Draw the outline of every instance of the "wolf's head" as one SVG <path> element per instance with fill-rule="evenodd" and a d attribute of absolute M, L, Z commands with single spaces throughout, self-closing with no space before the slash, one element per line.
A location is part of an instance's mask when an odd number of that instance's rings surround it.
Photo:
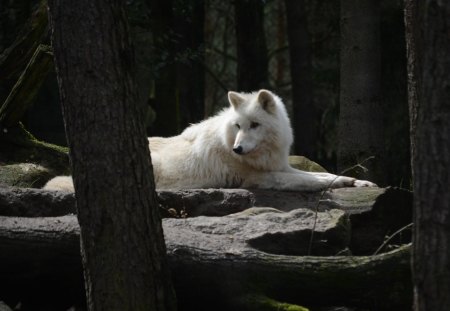
<path fill-rule="evenodd" d="M 230 104 L 227 134 L 227 145 L 232 148 L 233 152 L 238 155 L 254 158 L 260 158 L 264 155 L 269 158 L 275 154 L 282 155 L 287 157 L 292 140 L 292 132 L 285 108 L 280 98 L 268 90 L 259 90 L 261 91 L 250 93 L 240 93 L 229 91 L 228 96 Z"/>

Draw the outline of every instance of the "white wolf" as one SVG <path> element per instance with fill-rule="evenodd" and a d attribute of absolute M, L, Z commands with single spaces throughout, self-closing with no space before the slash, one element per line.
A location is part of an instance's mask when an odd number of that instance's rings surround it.
<path fill-rule="evenodd" d="M 360 187 L 377 185 L 370 182 L 333 174 L 306 172 L 292 168 L 288 163 L 288 157 L 293 138 L 291 125 L 284 105 L 279 97 L 266 89 L 251 93 L 228 92 L 228 98 L 231 105 L 215 116 L 193 125 L 177 136 L 166 138 L 157 137 L 149 138 L 156 188 L 161 189 L 210 188 L 229 188 L 233 187 L 273 189 L 299 191 L 316 191 L 325 189 L 352 186 Z M 45 189 L 74 191 L 71 177 L 61 176 L 53 179 L 46 184 Z"/>

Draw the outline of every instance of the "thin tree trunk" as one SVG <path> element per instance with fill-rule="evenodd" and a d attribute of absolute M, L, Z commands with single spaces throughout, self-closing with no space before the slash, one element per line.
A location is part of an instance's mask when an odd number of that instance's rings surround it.
<path fill-rule="evenodd" d="M 175 47 L 174 42 L 180 38 L 174 37 L 173 12 L 173 0 L 146 0 L 151 10 L 151 25 L 153 33 L 153 44 L 154 52 L 152 56 L 155 58 L 155 62 L 158 67 L 156 71 L 156 76 L 154 83 L 154 89 L 151 103 L 156 113 L 156 117 L 151 129 L 152 129 L 151 136 L 172 136 L 178 134 L 181 130 L 180 126 L 179 95 L 176 88 L 177 81 L 175 59 Z"/>
<path fill-rule="evenodd" d="M 52 35 L 58 79 L 75 187 L 79 222 L 81 227 L 81 240 L 88 306 L 90 310 L 172 310 L 176 308 L 165 256 L 165 248 L 160 218 L 157 206 L 149 151 L 143 119 L 144 106 L 139 104 L 135 82 L 135 67 L 134 52 L 130 44 L 123 1 L 93 1 L 87 0 L 73 1 L 49 0 Z"/>
<path fill-rule="evenodd" d="M 183 12 L 183 16 L 178 16 L 175 20 L 176 29 L 180 39 L 178 51 L 185 54 L 186 60 L 181 60 L 177 65 L 177 87 L 179 91 L 180 127 L 183 129 L 192 123 L 196 123 L 204 119 L 204 91 L 205 87 L 204 56 L 204 33 L 205 5 L 203 0 L 185 0 L 185 4 L 187 12 Z"/>
<path fill-rule="evenodd" d="M 287 18 L 290 58 L 290 67 L 292 83 L 293 114 L 294 140 L 295 153 L 314 159 L 316 155 L 317 125 L 313 100 L 312 87 L 311 42 L 310 35 L 307 26 L 306 4 L 304 0 L 285 0 Z"/>
<path fill-rule="evenodd" d="M 236 33 L 237 55 L 238 60 L 237 69 L 237 81 L 238 91 L 243 91 L 248 92 L 268 87 L 268 60 L 267 51 L 264 28 L 264 2 L 260 0 L 237 0 L 235 3 L 235 25 Z"/>
<path fill-rule="evenodd" d="M 383 171 L 384 149 L 383 128 L 383 117 L 381 105 L 380 74 L 381 76 L 380 61 L 380 5 L 378 0 L 341 0 L 341 68 L 340 72 L 341 82 L 339 131 L 338 136 L 339 145 L 338 152 L 338 171 L 340 172 L 370 157 L 374 157 L 371 161 L 364 162 L 364 166 L 368 168 L 367 172 L 362 171 L 351 174 L 361 179 L 368 179 L 383 185 L 384 175 Z"/>
<path fill-rule="evenodd" d="M 448 187 L 450 180 L 450 115 L 449 107 L 450 89 L 449 85 L 450 77 L 450 3 L 443 1 L 427 0 L 418 5 L 415 1 L 405 0 L 405 18 L 407 35 L 408 59 L 408 90 L 410 110 L 414 196 L 414 218 L 415 228 L 413 238 L 413 276 L 415 299 L 415 310 L 426 311 L 447 311 L 450 304 L 450 234 L 450 194 Z"/>

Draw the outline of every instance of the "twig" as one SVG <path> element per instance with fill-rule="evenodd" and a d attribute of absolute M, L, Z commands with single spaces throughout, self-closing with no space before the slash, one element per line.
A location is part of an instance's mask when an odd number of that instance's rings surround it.
<path fill-rule="evenodd" d="M 315 207 L 315 215 L 312 229 L 311 230 L 311 234 L 309 243 L 308 247 L 307 256 L 310 256 L 311 254 L 312 247 L 314 236 L 314 232 L 316 227 L 318 216 L 318 209 L 321 201 L 322 201 L 325 194 L 330 188 L 331 190 L 331 186 L 339 176 L 336 176 L 328 185 L 322 192 L 320 198 L 319 198 Z"/>
<path fill-rule="evenodd" d="M 365 172 L 369 171 L 368 170 L 367 168 L 362 165 L 364 163 L 375 158 L 375 156 L 370 156 L 368 157 L 362 161 L 348 168 L 343 170 L 340 174 L 342 175 L 349 171 L 354 169 L 355 168 L 360 168 Z"/>
<path fill-rule="evenodd" d="M 379 248 L 375 251 L 373 255 L 377 255 L 389 242 L 394 237 L 403 231 L 413 226 L 413 223 L 411 223 L 401 228 L 395 232 L 385 240 Z"/>
<path fill-rule="evenodd" d="M 331 186 L 339 176 L 338 174 L 328 185 L 322 192 L 320 197 L 315 207 L 315 215 L 312 230 L 311 228 L 311 233 L 307 254 L 309 257 L 311 254 L 312 247 L 314 236 L 314 232 L 316 227 L 318 216 L 318 208 L 327 190 L 331 189 Z M 365 172 L 369 170 L 363 166 L 362 165 L 363 163 L 372 159 L 376 157 L 372 156 L 369 156 L 369 157 L 358 163 L 342 171 L 341 174 L 342 175 L 346 172 L 358 167 L 362 168 Z"/>

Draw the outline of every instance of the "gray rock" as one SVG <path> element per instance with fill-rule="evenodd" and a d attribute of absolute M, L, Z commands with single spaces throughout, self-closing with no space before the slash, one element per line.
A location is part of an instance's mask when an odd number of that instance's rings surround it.
<path fill-rule="evenodd" d="M 257 208 L 253 208 L 249 216 L 245 212 L 222 217 L 206 217 L 202 216 L 184 219 L 164 219 L 163 225 L 169 249 L 177 249 L 177 244 L 198 249 L 213 250 L 224 253 L 239 253 L 259 251 L 275 254 L 292 255 L 305 255 L 309 253 L 313 255 L 334 255 L 347 247 L 350 239 L 350 224 L 347 215 L 342 211 L 333 209 L 329 211 L 316 213 L 307 209 L 298 209 L 287 213 L 267 211 L 260 213 L 256 212 Z"/>

